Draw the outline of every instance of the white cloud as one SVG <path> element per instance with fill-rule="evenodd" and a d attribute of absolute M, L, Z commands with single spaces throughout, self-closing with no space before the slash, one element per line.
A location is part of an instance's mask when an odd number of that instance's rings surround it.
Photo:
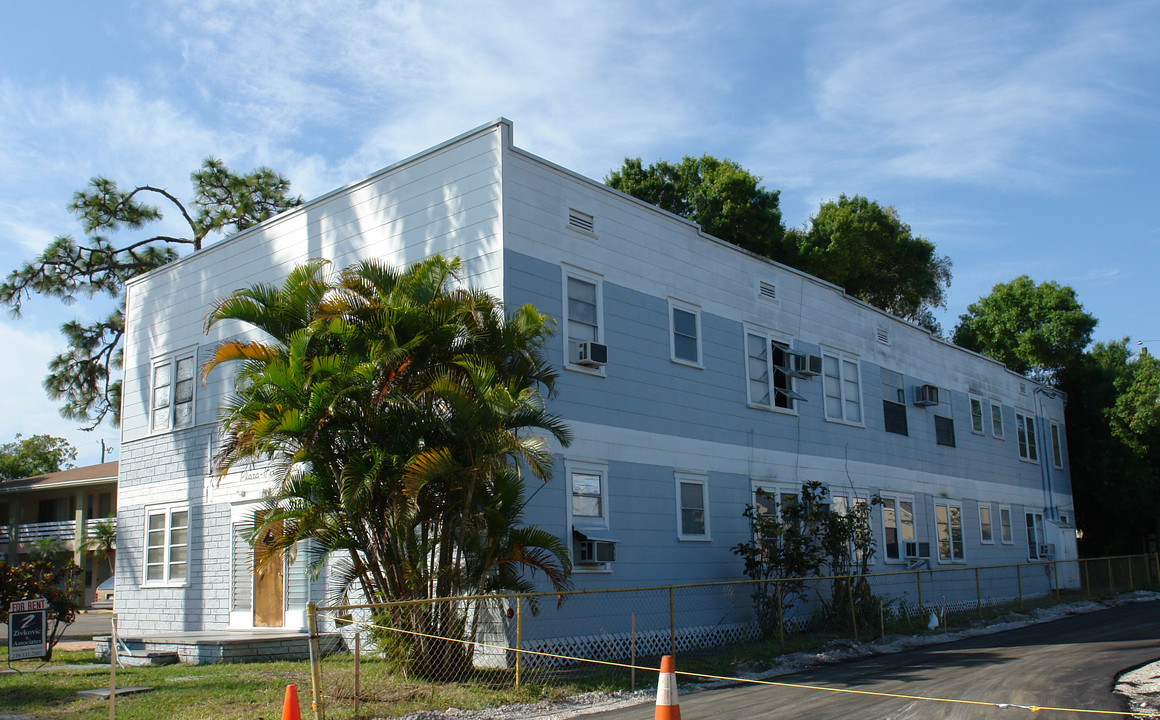
<path fill-rule="evenodd" d="M 791 158 L 805 170 L 789 179 L 807 185 L 819 177 L 859 179 L 887 176 L 924 180 L 963 181 L 988 185 L 1051 185 L 1061 176 L 1077 172 L 1068 159 L 1083 150 L 1098 120 L 1112 113 L 1132 112 L 1133 98 L 1124 88 L 1132 63 L 1145 55 L 1155 56 L 1154 44 L 1140 28 L 1144 5 L 1083 6 L 1070 12 L 1044 7 L 1038 16 L 1020 6 L 982 6 L 921 1 L 891 4 L 869 3 L 848 7 L 838 22 L 819 26 L 809 55 L 811 111 L 802 117 L 773 116 L 766 154 Z"/>
<path fill-rule="evenodd" d="M 209 1 L 177 5 L 170 31 L 174 39 L 196 37 L 182 46 L 185 63 L 202 80 L 205 99 L 235 119 L 286 143 L 297 137 L 309 148 L 312 129 L 342 127 L 361 140 L 347 151 L 346 162 L 363 174 L 501 115 L 514 119 L 520 128 L 519 142 L 569 166 L 595 167 L 600 175 L 630 149 L 653 143 L 657 137 L 691 136 L 703 131 L 719 105 L 709 93 L 724 91 L 722 64 L 703 40 L 719 20 L 700 5 L 602 4 L 565 5 L 518 3 L 506 7 L 464 2 L 376 3 L 337 2 L 319 6 L 230 3 L 228 9 Z"/>

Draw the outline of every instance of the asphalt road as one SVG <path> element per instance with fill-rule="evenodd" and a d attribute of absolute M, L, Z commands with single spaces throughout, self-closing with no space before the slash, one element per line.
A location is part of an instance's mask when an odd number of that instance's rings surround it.
<path fill-rule="evenodd" d="M 1001 633 L 777 677 L 773 681 L 876 692 L 1047 707 L 1124 711 L 1125 703 L 1113 693 L 1114 679 L 1122 672 L 1160 658 L 1160 602 L 1130 604 Z M 696 720 L 700 718 L 760 720 L 791 718 L 859 720 L 929 718 L 1028 720 L 1116 717 L 1068 712 L 1031 712 L 1019 709 L 876 697 L 766 686 L 746 685 L 680 696 L 679 700 L 682 720 Z M 640 720 L 653 717 L 655 707 L 647 705 L 588 716 L 605 720 Z"/>

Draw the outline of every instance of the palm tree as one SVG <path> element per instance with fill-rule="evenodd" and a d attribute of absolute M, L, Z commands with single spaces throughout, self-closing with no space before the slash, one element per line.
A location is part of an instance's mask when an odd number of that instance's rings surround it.
<path fill-rule="evenodd" d="M 108 517 L 94 523 L 91 534 L 86 537 L 83 544 L 83 549 L 96 553 L 100 553 L 108 565 L 110 576 L 114 574 L 115 570 L 114 564 L 117 538 L 116 521 L 114 517 Z"/>
<path fill-rule="evenodd" d="M 544 432 L 566 446 L 571 436 L 559 419 L 547 412 L 543 399 L 552 393 L 556 374 L 543 358 L 542 343 L 552 330 L 551 320 L 528 305 L 510 314 L 488 294 L 452 287 L 461 265 L 437 256 L 398 271 L 374 262 L 359 263 L 334 277 L 323 261 L 297 267 L 279 288 L 261 285 L 241 290 L 219 302 L 207 319 L 207 327 L 237 319 L 265 332 L 269 340 L 223 343 L 203 370 L 203 376 L 223 362 L 241 360 L 234 396 L 222 409 L 223 448 L 216 461 L 220 473 L 244 459 L 269 458 L 279 467 L 279 487 L 252 530 L 252 539 L 278 524 L 285 528 L 277 541 L 262 546 L 258 562 L 279 558 L 302 540 L 312 541 L 314 569 L 332 557 L 344 589 L 355 583 L 367 598 L 378 600 L 426 599 L 531 587 L 523 572 L 541 571 L 556 590 L 566 587 L 570 566 L 564 543 L 546 531 L 522 526 L 524 469 L 541 482 L 551 478 L 551 456 Z M 461 637 L 466 619 L 447 602 L 432 610 L 414 610 L 401 621 L 435 636 Z M 417 669 L 445 676 L 456 663 L 439 643 L 417 643 Z"/>

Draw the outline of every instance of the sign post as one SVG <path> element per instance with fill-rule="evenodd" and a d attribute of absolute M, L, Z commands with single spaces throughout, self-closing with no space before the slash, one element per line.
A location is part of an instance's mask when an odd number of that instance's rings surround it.
<path fill-rule="evenodd" d="M 48 657 L 48 648 L 46 636 L 47 616 L 47 602 L 45 598 L 35 598 L 27 600 L 15 601 L 10 604 L 8 623 L 9 634 L 8 641 L 8 660 L 33 659 L 44 659 Z"/>

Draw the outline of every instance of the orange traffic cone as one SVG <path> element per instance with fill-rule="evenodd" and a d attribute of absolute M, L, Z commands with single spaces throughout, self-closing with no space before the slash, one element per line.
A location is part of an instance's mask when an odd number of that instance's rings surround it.
<path fill-rule="evenodd" d="M 680 710 L 677 698 L 677 684 L 675 672 L 675 662 L 672 656 L 664 655 L 661 661 L 660 671 L 654 720 L 680 720 Z"/>
<path fill-rule="evenodd" d="M 297 686 L 292 684 L 286 686 L 286 689 L 282 714 L 282 720 L 301 720 L 300 711 L 297 693 Z"/>

